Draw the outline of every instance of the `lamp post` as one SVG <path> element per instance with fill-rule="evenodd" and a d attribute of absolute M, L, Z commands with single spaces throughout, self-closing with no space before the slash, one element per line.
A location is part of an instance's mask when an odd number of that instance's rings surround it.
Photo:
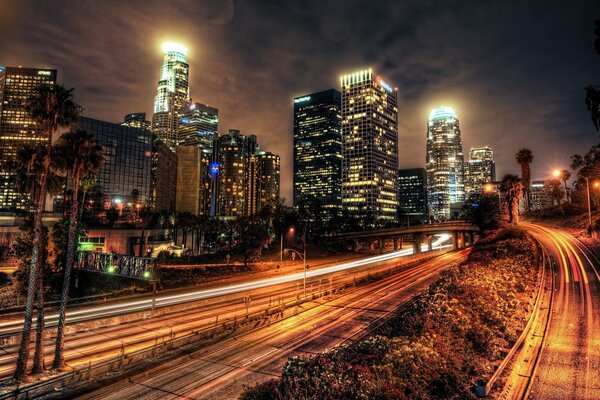
<path fill-rule="evenodd" d="M 295 253 L 296 254 L 303 260 L 303 267 L 304 273 L 303 282 L 303 286 L 304 298 L 306 295 L 306 279 L 307 275 L 306 252 L 306 247 L 303 252 L 304 253 L 301 253 L 294 249 L 288 248 L 283 250 L 288 250 Z"/>
<path fill-rule="evenodd" d="M 280 262 L 283 262 L 283 250 L 284 250 L 283 246 L 284 234 L 287 232 L 283 231 L 282 232 L 280 238 Z M 292 233 L 294 232 L 294 228 L 292 226 L 288 231 L 288 233 Z"/>
<path fill-rule="evenodd" d="M 591 198 L 590 191 L 589 176 L 583 176 L 583 177 L 586 181 L 587 196 L 588 214 L 588 229 L 591 235 L 592 230 L 592 226 L 591 205 Z M 600 188 L 600 182 L 594 182 L 594 187 L 598 188 L 599 186 Z"/>

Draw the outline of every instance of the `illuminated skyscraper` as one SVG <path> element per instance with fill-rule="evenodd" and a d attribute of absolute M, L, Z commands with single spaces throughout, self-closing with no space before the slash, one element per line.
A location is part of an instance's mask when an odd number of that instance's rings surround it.
<path fill-rule="evenodd" d="M 216 216 L 229 217 L 252 215 L 252 204 L 248 202 L 248 185 L 252 182 L 257 183 L 258 166 L 250 170 L 249 166 L 251 161 L 258 149 L 257 139 L 255 135 L 241 135 L 238 130 L 229 130 L 228 135 L 223 135 L 216 139 L 213 146 L 214 160 L 218 166 L 218 180 L 216 202 Z M 254 175 L 254 179 L 249 175 L 251 171 Z"/>
<path fill-rule="evenodd" d="M 465 168 L 465 188 L 466 196 L 482 194 L 483 183 L 495 181 L 495 163 L 493 159 L 493 153 L 491 148 L 487 146 L 483 147 L 471 148 L 470 153 L 470 159 Z"/>
<path fill-rule="evenodd" d="M 426 159 L 427 179 L 427 194 L 429 215 L 437 220 L 448 220 L 451 216 L 451 205 L 455 203 L 462 203 L 465 199 L 464 176 L 464 159 L 459 121 L 453 108 L 441 106 L 432 110 L 429 116 L 427 135 Z"/>
<path fill-rule="evenodd" d="M 21 68 L 13 67 L 0 67 L 0 210 L 29 209 L 29 199 L 27 195 L 14 190 L 14 168 L 11 164 L 15 163 L 18 150 L 23 147 L 49 143 L 50 138 L 37 123 L 33 121 L 26 109 L 27 100 L 38 86 L 56 84 L 57 71 L 48 69 Z"/>
<path fill-rule="evenodd" d="M 277 201 L 280 197 L 280 156 L 269 152 L 261 151 L 257 153 L 257 157 L 259 165 L 259 177 L 258 182 L 259 198 L 257 210 L 258 211 L 268 203 L 271 201 Z"/>
<path fill-rule="evenodd" d="M 341 76 L 342 96 L 342 147 L 343 157 L 342 180 L 342 203 L 344 208 L 366 225 L 381 224 L 395 221 L 397 217 L 398 137 L 398 123 L 397 90 L 389 85 L 369 69 Z"/>
<path fill-rule="evenodd" d="M 178 145 L 196 145 L 208 149 L 212 148 L 212 144 L 217 134 L 218 128 L 218 109 L 199 103 L 194 103 L 182 111 L 179 118 L 179 124 L 177 138 Z"/>
<path fill-rule="evenodd" d="M 158 83 L 157 92 L 154 102 L 154 113 L 152 121 L 152 129 L 156 136 L 166 144 L 174 151 L 177 144 L 177 131 L 179 123 L 179 115 L 183 108 L 189 105 L 190 101 L 189 96 L 188 77 L 189 79 L 189 66 L 187 63 L 187 48 L 179 44 L 168 42 L 163 45 L 164 59 L 160 72 L 160 79 Z"/>
<path fill-rule="evenodd" d="M 341 93 L 333 89 L 294 98 L 294 178 L 293 192 L 294 204 L 297 208 L 301 205 L 307 207 L 311 201 L 319 201 L 323 211 L 322 219 L 327 220 L 340 211 L 341 203 L 342 161 L 341 97 Z"/>

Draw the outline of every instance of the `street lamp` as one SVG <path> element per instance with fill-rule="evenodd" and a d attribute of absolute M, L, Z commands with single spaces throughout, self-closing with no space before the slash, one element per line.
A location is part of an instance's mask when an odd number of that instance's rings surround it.
<path fill-rule="evenodd" d="M 553 171 L 553 175 L 555 178 L 559 178 L 562 175 L 560 170 L 556 169 Z"/>
<path fill-rule="evenodd" d="M 485 183 L 483 187 L 484 192 L 491 195 L 492 193 L 497 192 L 498 196 L 498 206 L 500 209 L 501 205 L 501 201 L 500 192 L 499 190 L 496 190 L 496 185 L 495 185 L 492 183 Z"/>
<path fill-rule="evenodd" d="M 302 254 L 296 250 L 294 249 L 288 248 L 290 249 L 284 249 L 295 253 L 296 254 L 302 259 L 303 263 L 304 276 L 303 279 L 303 289 L 304 297 L 306 297 L 306 284 L 307 272 L 306 253 L 307 249 L 306 242 L 306 230 L 305 228 L 303 235 L 303 252 Z M 293 228 L 291 228 L 290 231 L 293 232 Z M 283 253 L 283 248 L 282 251 Z"/>
<path fill-rule="evenodd" d="M 588 215 L 588 229 L 591 235 L 592 225 L 591 206 L 590 191 L 589 176 L 581 176 L 585 179 L 586 183 L 587 195 Z M 594 187 L 596 188 L 600 187 L 600 182 L 597 181 L 593 183 Z"/>
<path fill-rule="evenodd" d="M 285 232 L 282 231 L 280 238 L 280 262 L 283 262 L 283 241 Z M 294 233 L 294 229 L 292 226 L 288 231 L 288 233 Z"/>

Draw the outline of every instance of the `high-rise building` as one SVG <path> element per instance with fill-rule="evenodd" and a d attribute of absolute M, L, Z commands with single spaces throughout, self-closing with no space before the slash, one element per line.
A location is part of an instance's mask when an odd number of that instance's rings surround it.
<path fill-rule="evenodd" d="M 470 148 L 470 159 L 468 163 L 465 167 L 465 188 L 466 196 L 479 195 L 483 193 L 483 185 L 487 182 L 495 182 L 495 163 L 493 157 L 493 151 L 488 145 L 483 147 Z"/>
<path fill-rule="evenodd" d="M 532 211 L 539 211 L 553 207 L 554 201 L 552 195 L 552 188 L 549 181 L 538 180 L 531 182 L 530 197 L 530 207 Z"/>
<path fill-rule="evenodd" d="M 261 151 L 257 153 L 257 157 L 259 165 L 259 180 L 258 184 L 259 194 L 259 198 L 257 210 L 258 211 L 268 203 L 272 201 L 277 201 L 280 197 L 280 156 L 269 152 Z"/>
<path fill-rule="evenodd" d="M 455 111 L 450 107 L 441 106 L 432 110 L 429 116 L 427 134 L 426 160 L 427 178 L 427 198 L 429 215 L 436 220 L 446 220 L 451 218 L 451 205 L 463 202 L 465 198 L 464 177 L 464 161 L 459 120 Z"/>
<path fill-rule="evenodd" d="M 229 217 L 252 215 L 252 209 L 248 203 L 247 198 L 249 175 L 249 162 L 258 150 L 257 139 L 255 135 L 241 135 L 238 130 L 229 130 L 229 133 L 221 136 L 215 140 L 213 147 L 214 161 L 218 167 L 218 180 L 216 200 L 216 216 Z M 258 168 L 254 168 L 255 173 L 258 173 Z"/>
<path fill-rule="evenodd" d="M 293 193 L 294 205 L 308 207 L 311 201 L 319 201 L 323 211 L 320 218 L 326 221 L 340 211 L 342 203 L 342 135 L 341 112 L 341 93 L 333 89 L 294 98 L 294 146 Z"/>
<path fill-rule="evenodd" d="M 399 170 L 398 179 L 398 197 L 400 214 L 399 218 L 401 224 L 425 223 L 428 219 L 427 213 L 426 170 L 423 168 L 413 168 L 411 169 L 403 169 Z"/>
<path fill-rule="evenodd" d="M 152 121 L 152 128 L 157 137 L 170 147 L 174 152 L 177 145 L 177 134 L 180 112 L 190 103 L 188 82 L 189 76 L 189 66 L 187 62 L 187 48 L 179 44 L 168 42 L 163 45 L 164 59 L 160 72 L 160 77 L 154 102 L 154 113 Z"/>
<path fill-rule="evenodd" d="M 80 117 L 77 124 L 77 128 L 84 130 L 93 135 L 94 139 L 103 147 L 105 160 L 97 175 L 95 184 L 89 191 L 94 193 L 89 198 L 97 202 L 95 207 L 99 209 L 120 208 L 151 205 L 150 198 L 152 163 L 153 137 L 150 131 L 121 125 L 85 117 Z"/>
<path fill-rule="evenodd" d="M 153 143 L 151 179 L 150 201 L 153 210 L 157 212 L 165 212 L 172 213 L 176 210 L 177 175 L 178 169 L 177 156 L 169 147 L 156 138 Z"/>
<path fill-rule="evenodd" d="M 146 119 L 146 113 L 141 112 L 139 113 L 133 113 L 125 115 L 124 120 L 121 125 L 135 128 L 147 130 L 151 130 L 151 122 Z"/>
<path fill-rule="evenodd" d="M 209 215 L 210 187 L 209 165 L 210 155 L 206 150 L 199 146 L 192 145 L 188 146 L 177 146 L 177 174 L 176 197 L 176 210 L 179 212 L 188 212 L 194 215 Z"/>
<path fill-rule="evenodd" d="M 398 126 L 397 90 L 392 87 L 370 69 L 341 76 L 342 96 L 342 151 L 343 157 L 342 180 L 342 205 L 349 213 L 362 220 L 365 225 L 372 225 L 395 221 L 397 216 Z"/>
<path fill-rule="evenodd" d="M 194 103 L 182 111 L 179 118 L 179 124 L 177 138 L 178 145 L 194 145 L 201 146 L 206 149 L 212 148 L 213 141 L 217 135 L 218 127 L 218 109 L 199 103 Z"/>
<path fill-rule="evenodd" d="M 26 194 L 17 192 L 14 185 L 14 166 L 19 148 L 49 143 L 50 138 L 43 128 L 32 119 L 26 108 L 28 98 L 34 94 L 35 89 L 41 85 L 51 85 L 56 83 L 57 71 L 49 69 L 23 68 L 17 67 L 0 67 L 0 210 L 22 210 L 30 208 L 29 198 Z"/>

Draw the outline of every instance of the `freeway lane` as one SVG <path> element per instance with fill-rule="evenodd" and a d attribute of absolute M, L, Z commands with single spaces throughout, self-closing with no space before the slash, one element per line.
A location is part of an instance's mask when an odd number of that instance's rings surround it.
<path fill-rule="evenodd" d="M 209 289 L 193 290 L 186 293 L 174 294 L 161 294 L 156 297 L 155 307 L 158 308 L 226 295 L 240 293 L 255 289 L 259 289 L 275 285 L 300 281 L 304 279 L 304 272 L 292 274 L 217 287 Z M 128 301 L 116 302 L 109 305 L 99 305 L 79 307 L 67 312 L 67 323 L 71 324 L 79 322 L 88 321 L 153 309 L 153 301 L 150 297 Z M 308 271 L 306 275 L 307 279 L 317 278 L 334 273 L 351 270 L 361 267 L 372 265 L 412 254 L 412 249 L 405 249 L 385 254 Z M 20 334 L 22 325 L 22 316 L 16 318 L 0 318 L 0 337 Z M 49 312 L 46 316 L 46 327 L 52 327 L 57 324 L 58 312 Z M 438 248 L 448 239 L 448 235 L 441 235 L 433 244 Z M 427 246 L 423 246 L 423 251 L 427 251 Z"/>
<path fill-rule="evenodd" d="M 298 315 L 251 332 L 227 339 L 185 356 L 179 357 L 158 367 L 109 386 L 81 395 L 80 399 L 230 399 L 238 397 L 245 385 L 250 385 L 267 380 L 279 375 L 288 358 L 294 355 L 309 355 L 325 350 L 345 341 L 356 340 L 368 332 L 370 327 L 389 315 L 401 304 L 411 299 L 414 295 L 437 279 L 441 271 L 466 257 L 468 250 L 447 254 L 418 266 L 364 286 L 358 287 L 331 301 L 325 302 Z"/>
<path fill-rule="evenodd" d="M 534 224 L 522 224 L 530 232 L 553 257 L 557 262 L 555 292 L 551 319 L 536 374 L 533 378 L 529 398 L 540 399 L 600 399 L 600 277 L 598 273 L 598 261 L 585 245 L 572 236 L 558 229 Z"/>
<path fill-rule="evenodd" d="M 122 353 L 130 354 L 137 350 L 151 348 L 164 340 L 181 337 L 204 328 L 210 328 L 220 321 L 242 318 L 246 314 L 263 310 L 276 302 L 293 302 L 298 295 L 298 279 L 292 279 L 285 285 L 263 287 L 260 291 L 255 291 L 251 302 L 246 310 L 246 303 L 242 301 L 245 292 L 238 292 L 240 297 L 221 299 L 216 297 L 214 304 L 190 305 L 181 310 L 155 316 L 151 318 L 126 322 L 110 326 L 102 326 L 84 331 L 68 333 L 66 337 L 66 346 L 65 357 L 69 366 L 74 367 L 119 358 Z M 315 277 L 324 276 L 316 273 L 327 269 L 331 272 L 326 282 L 334 287 L 353 281 L 356 269 L 340 268 L 348 262 L 337 266 L 324 268 L 312 272 Z M 362 260 L 358 263 L 366 266 L 359 271 L 381 271 L 399 263 L 397 252 Z M 14 369 L 17 345 L 0 347 L 0 380 L 10 377 Z M 321 283 L 316 277 L 306 283 L 310 293 L 318 291 Z M 238 291 L 249 284 L 235 284 L 218 290 L 232 289 Z M 48 338 L 45 350 L 49 360 L 52 350 L 52 339 Z M 410 268 L 405 275 L 406 279 L 416 278 L 416 272 Z M 216 293 L 217 289 L 193 291 L 195 293 Z M 279 281 L 280 277 L 260 282 L 269 281 Z M 92 311 L 97 307 L 89 307 Z"/>

